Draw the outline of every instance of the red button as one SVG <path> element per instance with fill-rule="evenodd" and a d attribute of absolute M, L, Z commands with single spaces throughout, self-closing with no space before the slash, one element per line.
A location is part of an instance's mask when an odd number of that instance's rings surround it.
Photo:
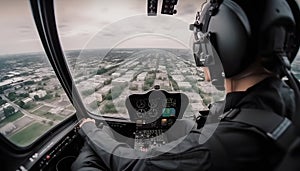
<path fill-rule="evenodd" d="M 47 155 L 46 158 L 48 160 L 52 157 L 49 155 Z"/>

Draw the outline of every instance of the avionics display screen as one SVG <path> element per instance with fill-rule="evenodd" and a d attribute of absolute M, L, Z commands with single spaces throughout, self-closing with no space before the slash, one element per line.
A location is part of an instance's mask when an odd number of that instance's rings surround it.
<path fill-rule="evenodd" d="M 176 113 L 176 109 L 174 108 L 163 108 L 162 117 L 175 117 Z"/>
<path fill-rule="evenodd" d="M 129 96 L 126 100 L 126 106 L 129 114 L 132 121 L 140 120 L 144 120 L 148 122 L 156 120 L 160 118 L 171 118 L 169 117 L 178 118 L 182 118 L 182 115 L 185 111 L 189 102 L 188 97 L 183 93 L 170 93 L 165 90 L 153 90 L 143 94 L 133 94 Z"/>

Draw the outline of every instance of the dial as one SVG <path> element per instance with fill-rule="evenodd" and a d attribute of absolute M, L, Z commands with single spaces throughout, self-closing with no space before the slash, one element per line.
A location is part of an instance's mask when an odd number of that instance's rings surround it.
<path fill-rule="evenodd" d="M 139 118 L 143 118 L 143 116 L 145 112 L 145 110 L 143 109 L 138 109 L 137 113 L 136 113 L 138 117 Z"/>
<path fill-rule="evenodd" d="M 148 115 L 153 118 L 157 116 L 158 114 L 158 113 L 157 109 L 151 109 L 148 111 Z"/>
<path fill-rule="evenodd" d="M 149 107 L 152 108 L 156 108 L 158 105 L 158 100 L 160 99 L 149 99 Z"/>
<path fill-rule="evenodd" d="M 146 103 L 145 100 L 138 100 L 136 103 L 136 107 L 140 109 L 146 107 Z"/>

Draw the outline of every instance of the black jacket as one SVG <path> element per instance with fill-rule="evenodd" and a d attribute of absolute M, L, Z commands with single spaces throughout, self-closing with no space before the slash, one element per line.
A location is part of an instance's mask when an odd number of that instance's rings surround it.
<path fill-rule="evenodd" d="M 170 151 L 154 157 L 148 157 L 154 154 L 160 154 L 163 149 L 157 148 L 147 153 L 143 153 L 135 150 L 124 143 L 121 143 L 114 140 L 106 133 L 97 127 L 92 123 L 87 123 L 83 125 L 82 130 L 90 146 L 101 159 L 106 166 L 112 170 L 135 170 L 139 171 L 144 170 L 216 170 L 240 170 L 244 171 L 263 170 L 272 170 L 282 158 L 283 152 L 262 132 L 250 125 L 227 121 L 222 121 L 219 123 L 207 125 L 201 130 L 193 130 L 176 146 Z M 237 92 L 226 94 L 225 112 L 234 108 L 250 108 L 261 109 L 274 112 L 280 114 L 284 114 L 288 115 L 293 113 L 295 105 L 293 91 L 279 79 L 272 77 L 264 80 L 244 92 Z M 126 154 L 121 156 L 112 154 Z M 128 155 L 128 158 L 123 157 Z"/>

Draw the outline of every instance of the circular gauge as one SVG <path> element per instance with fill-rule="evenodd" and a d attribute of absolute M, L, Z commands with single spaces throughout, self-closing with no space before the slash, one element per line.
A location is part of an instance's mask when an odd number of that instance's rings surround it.
<path fill-rule="evenodd" d="M 165 99 L 161 99 L 160 98 L 159 103 L 161 107 L 166 107 L 167 105 L 167 99 L 163 98 Z"/>
<path fill-rule="evenodd" d="M 139 109 L 136 114 L 137 114 L 138 119 L 139 118 L 143 118 L 143 116 L 145 112 L 145 110 L 143 109 Z"/>
<path fill-rule="evenodd" d="M 149 106 L 150 108 L 154 108 L 158 106 L 158 99 L 150 99 L 149 102 Z"/>
<path fill-rule="evenodd" d="M 157 109 L 152 109 L 148 111 L 148 115 L 153 118 L 157 116 L 158 114 L 158 113 Z"/>
<path fill-rule="evenodd" d="M 144 100 L 138 100 L 136 103 L 136 107 L 139 108 L 143 108 L 147 105 L 146 104 Z"/>

